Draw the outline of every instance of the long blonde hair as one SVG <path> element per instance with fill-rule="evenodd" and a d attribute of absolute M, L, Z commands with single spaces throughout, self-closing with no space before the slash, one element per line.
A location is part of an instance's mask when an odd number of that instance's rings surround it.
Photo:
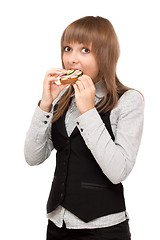
<path fill-rule="evenodd" d="M 105 80 L 106 88 L 106 93 L 102 100 L 95 106 L 99 113 L 104 113 L 112 109 L 117 104 L 119 96 L 123 94 L 126 91 L 130 89 L 122 84 L 119 80 L 116 74 L 116 67 L 120 52 L 119 44 L 117 36 L 113 27 L 109 20 L 98 16 L 97 17 L 91 16 L 86 16 L 75 21 L 68 26 L 64 31 L 61 38 L 61 57 L 62 59 L 65 45 L 71 43 L 82 43 L 87 45 L 92 44 L 92 51 L 95 55 L 98 64 L 99 70 L 99 74 L 98 76 L 99 80 L 103 78 Z M 70 98 L 74 91 L 72 84 L 65 92 L 62 96 L 58 102 L 58 106 L 53 115 L 53 123 L 62 115 L 69 104 Z M 64 68 L 64 65 L 62 60 L 62 64 Z"/>

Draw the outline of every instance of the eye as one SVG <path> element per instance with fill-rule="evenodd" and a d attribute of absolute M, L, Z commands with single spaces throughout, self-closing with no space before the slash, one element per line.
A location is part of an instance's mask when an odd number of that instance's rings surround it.
<path fill-rule="evenodd" d="M 89 53 L 90 53 L 90 49 L 86 48 L 82 48 L 82 52 L 86 54 Z"/>
<path fill-rule="evenodd" d="M 67 47 L 64 47 L 64 51 L 67 52 L 71 51 L 71 48 L 69 46 L 65 46 Z"/>

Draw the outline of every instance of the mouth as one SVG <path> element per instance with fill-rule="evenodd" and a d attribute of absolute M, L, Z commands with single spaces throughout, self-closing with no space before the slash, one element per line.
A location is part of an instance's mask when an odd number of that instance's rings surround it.
<path fill-rule="evenodd" d="M 67 69 L 71 70 L 82 70 L 80 68 L 74 67 L 71 67 Z"/>

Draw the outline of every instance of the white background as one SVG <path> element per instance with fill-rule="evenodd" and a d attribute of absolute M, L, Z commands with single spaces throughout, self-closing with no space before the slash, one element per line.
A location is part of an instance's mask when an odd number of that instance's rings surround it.
<path fill-rule="evenodd" d="M 6 240 L 11 239 L 22 240 L 45 240 L 47 220 L 45 214 L 45 209 L 55 165 L 55 153 L 42 165 L 35 167 L 31 167 L 26 164 L 23 153 L 24 141 L 34 110 L 41 97 L 43 79 L 47 70 L 53 67 L 61 67 L 60 50 L 60 39 L 62 32 L 67 25 L 78 18 L 89 15 L 100 16 L 107 18 L 111 21 L 117 33 L 121 48 L 121 54 L 117 68 L 118 76 L 124 84 L 139 89 L 145 96 L 145 120 L 143 136 L 136 164 L 131 174 L 124 183 L 127 208 L 130 216 L 130 226 L 133 240 L 146 239 L 144 240 L 158 239 L 159 235 L 160 200 L 159 175 L 160 167 L 159 160 L 159 138 L 160 130 L 159 123 L 160 119 L 159 108 L 159 73 L 160 41 L 159 26 L 160 18 L 158 1 L 128 0 L 82 1 L 21 0 L 3 0 L 0 4 L 0 106 L 1 117 L 0 130 L 1 145 L 0 156 L 0 239 Z"/>

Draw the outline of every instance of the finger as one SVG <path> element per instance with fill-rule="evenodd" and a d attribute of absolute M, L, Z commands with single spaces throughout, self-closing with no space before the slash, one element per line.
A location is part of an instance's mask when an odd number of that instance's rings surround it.
<path fill-rule="evenodd" d="M 60 74 L 64 74 L 68 72 L 64 69 L 52 69 L 48 71 L 47 71 L 46 75 L 49 76 L 59 76 Z"/>
<path fill-rule="evenodd" d="M 77 83 L 73 84 L 74 89 L 75 93 L 76 96 L 79 92 L 79 89 L 77 85 L 75 84 Z"/>
<path fill-rule="evenodd" d="M 94 86 L 94 84 L 92 80 L 89 76 L 84 75 L 80 77 L 79 76 L 79 80 L 83 83 L 85 89 L 86 88 L 93 88 Z"/>
<path fill-rule="evenodd" d="M 50 73 L 54 73 L 55 71 L 62 72 L 67 72 L 67 70 L 62 68 L 52 68 L 46 72 Z"/>
<path fill-rule="evenodd" d="M 83 83 L 88 85 L 93 86 L 94 84 L 92 80 L 89 76 L 85 75 L 81 76 L 79 78 Z"/>
<path fill-rule="evenodd" d="M 52 82 L 56 81 L 57 80 L 56 77 L 49 77 L 45 80 L 47 80 L 47 82 L 51 83 Z M 46 81 L 45 81 L 45 82 L 46 82 Z"/>
<path fill-rule="evenodd" d="M 85 88 L 85 86 L 82 81 L 78 80 L 77 79 L 76 83 L 75 83 L 81 93 Z"/>

